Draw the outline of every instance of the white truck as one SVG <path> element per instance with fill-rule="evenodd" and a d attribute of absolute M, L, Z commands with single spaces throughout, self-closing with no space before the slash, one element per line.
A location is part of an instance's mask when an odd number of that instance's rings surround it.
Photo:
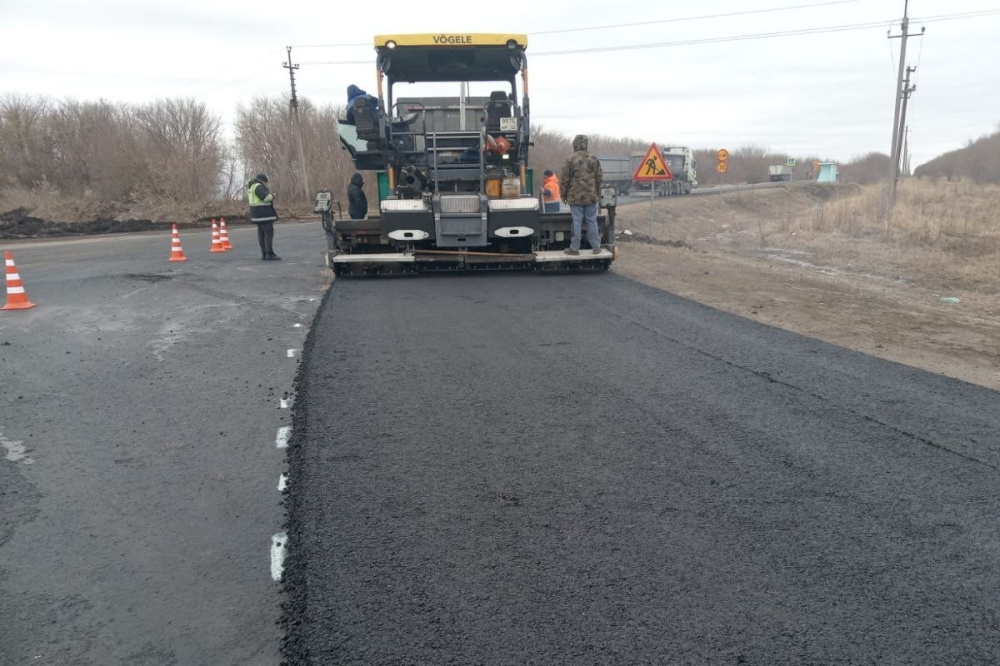
<path fill-rule="evenodd" d="M 692 150 L 686 147 L 660 146 L 661 152 L 665 161 L 671 172 L 673 180 L 653 183 L 656 195 L 670 195 L 689 194 L 698 185 L 697 176 L 697 164 Z M 632 167 L 633 173 L 645 156 L 644 153 L 632 153 Z M 633 189 L 649 189 L 650 183 L 634 182 Z"/>
<path fill-rule="evenodd" d="M 791 180 L 793 167 L 783 164 L 773 165 L 769 167 L 769 181 L 774 182 L 789 181 Z"/>

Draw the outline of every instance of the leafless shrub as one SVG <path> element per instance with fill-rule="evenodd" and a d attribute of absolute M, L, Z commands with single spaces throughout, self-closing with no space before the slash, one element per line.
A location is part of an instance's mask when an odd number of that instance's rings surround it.
<path fill-rule="evenodd" d="M 943 179 L 947 181 L 959 181 L 965 179 L 978 183 L 1000 184 L 1000 130 L 994 133 L 969 142 L 964 148 L 946 153 L 929 162 L 918 167 L 915 171 L 915 175 L 920 178 Z"/>
<path fill-rule="evenodd" d="M 45 99 L 8 96 L 0 99 L 0 190 L 32 190 L 70 218 L 75 215 L 65 204 L 76 200 L 79 214 L 124 204 L 212 200 L 218 196 L 225 157 L 225 147 L 219 119 L 208 112 L 204 104 L 190 100 L 165 100 L 141 106 L 105 102 L 50 101 Z M 24 196 L 5 192 L 5 199 Z"/>
<path fill-rule="evenodd" d="M 337 200 L 345 201 L 348 183 L 355 170 L 349 155 L 342 147 L 337 135 L 337 121 L 343 110 L 341 106 L 329 105 L 318 107 L 306 100 L 300 100 L 299 112 L 308 180 L 308 190 L 303 189 L 288 101 L 281 98 L 255 98 L 251 103 L 238 109 L 235 129 L 238 156 L 243 166 L 243 182 L 261 171 L 269 175 L 269 184 L 277 191 L 300 200 L 309 200 L 319 189 L 329 189 Z M 374 194 L 375 178 L 367 178 L 366 183 Z"/>
<path fill-rule="evenodd" d="M 853 159 L 840 167 L 840 180 L 865 185 L 873 184 L 887 180 L 891 158 L 883 153 L 872 152 Z"/>

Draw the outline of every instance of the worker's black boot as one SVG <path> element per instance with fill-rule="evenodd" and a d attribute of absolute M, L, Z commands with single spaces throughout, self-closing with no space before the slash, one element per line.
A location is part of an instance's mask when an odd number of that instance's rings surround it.
<path fill-rule="evenodd" d="M 273 260 L 271 261 L 280 260 L 282 259 L 278 256 L 272 251 L 266 257 L 267 260 Z"/>

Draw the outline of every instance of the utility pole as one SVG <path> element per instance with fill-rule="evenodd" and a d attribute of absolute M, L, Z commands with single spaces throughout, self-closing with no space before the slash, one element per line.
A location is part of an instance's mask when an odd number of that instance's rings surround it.
<path fill-rule="evenodd" d="M 292 118 L 294 137 L 296 142 L 300 174 L 302 178 L 303 198 L 305 200 L 309 199 L 308 177 L 303 145 L 298 102 L 295 81 L 295 71 L 299 68 L 298 64 L 292 64 L 291 53 L 292 46 L 286 47 L 288 59 L 282 66 L 289 71 L 291 91 L 290 104 L 290 109 Z"/>
<path fill-rule="evenodd" d="M 910 162 L 909 139 L 910 128 L 907 126 L 905 129 L 905 133 L 902 163 L 902 171 L 903 175 L 908 176 L 911 174 Z"/>
<path fill-rule="evenodd" d="M 890 162 L 890 175 L 888 202 L 890 210 L 894 204 L 899 170 L 900 151 L 902 138 L 902 126 L 900 122 L 901 109 L 904 91 L 904 75 L 906 71 L 906 55 L 907 41 L 910 36 L 909 31 L 908 4 L 910 0 L 904 0 L 904 14 L 901 26 L 901 34 L 897 36 L 889 35 L 890 39 L 901 38 L 901 44 L 895 103 Z M 922 28 L 920 36 L 925 32 Z"/>
<path fill-rule="evenodd" d="M 900 126 L 899 145 L 898 153 L 905 154 L 905 150 L 908 138 L 908 129 L 906 120 L 908 101 L 911 95 L 916 89 L 916 85 L 910 85 L 910 75 L 917 70 L 915 67 L 908 67 L 906 71 L 906 78 L 904 82 L 902 106 L 900 116 Z M 900 172 L 900 165 L 897 164 L 895 170 L 898 179 Z M 903 157 L 901 161 L 905 170 L 906 157 Z"/>

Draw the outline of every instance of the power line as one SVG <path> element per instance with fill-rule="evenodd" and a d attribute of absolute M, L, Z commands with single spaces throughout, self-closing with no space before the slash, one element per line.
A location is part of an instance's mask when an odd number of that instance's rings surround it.
<path fill-rule="evenodd" d="M 813 35 L 891 27 L 897 23 L 893 20 L 846 24 L 814 28 L 804 28 L 718 37 L 706 37 L 668 42 L 658 42 L 643 44 L 624 44 L 613 46 L 594 46 L 578 49 L 563 49 L 551 51 L 539 51 L 533 54 L 534 58 L 558 55 L 574 55 L 592 53 L 608 53 L 616 51 L 632 51 L 679 46 L 693 46 L 701 44 L 712 44 Z M 922 23 L 931 23 L 999 15 L 1000 9 L 988 9 L 979 11 L 937 15 L 912 20 Z M 371 60 L 313 60 L 301 63 L 305 65 L 371 65 Z M 565 30 L 550 31 L 544 34 L 582 30 L 601 30 L 637 24 L 622 24 L 614 26 L 606 26 L 599 28 L 569 28 Z M 663 21 L 682 20 L 726 16 L 731 14 L 718 14 L 686 19 L 667 19 Z M 736 12 L 732 14 L 778 11 L 776 9 Z M 641 25 L 658 22 L 652 21 Z"/>
<path fill-rule="evenodd" d="M 536 52 L 532 57 L 541 57 L 557 55 L 572 55 L 636 50 L 741 41 L 759 40 L 795 36 L 842 32 L 894 26 L 896 21 L 872 22 L 813 28 L 805 28 L 783 31 L 691 39 L 668 42 L 620 45 Z M 981 17 L 1000 14 L 1000 9 L 957 14 L 933 16 L 924 18 L 920 22 L 927 23 Z"/>
<path fill-rule="evenodd" d="M 220 74 L 227 73 L 239 70 L 245 70 L 246 64 L 239 67 L 229 67 L 215 72 L 206 76 L 183 83 L 166 90 L 163 94 L 168 94 L 185 87 L 209 81 L 213 79 Z M 261 55 L 269 56 L 282 50 L 280 49 L 276 50 L 270 50 Z M 229 82 L 223 82 L 223 85 L 228 85 Z M 254 77 L 245 77 L 248 79 Z M 208 90 L 214 90 L 213 87 Z"/>
<path fill-rule="evenodd" d="M 580 27 L 531 32 L 527 34 L 532 35 L 544 35 L 570 33 L 588 31 L 600 31 L 619 28 L 636 27 L 660 24 L 701 20 L 717 18 L 724 18 L 757 14 L 821 7 L 825 6 L 855 3 L 858 0 L 831 0 L 826 2 L 780 7 L 776 7 L 752 10 L 684 17 L 679 17 L 657 20 L 587 27 Z"/>
<path fill-rule="evenodd" d="M 224 82 L 219 85 L 199 92 L 198 95 L 202 96 L 249 81 L 261 78 L 265 76 L 270 76 L 270 73 L 267 72 L 263 73 L 259 73 L 244 77 L 239 78 Z"/>
<path fill-rule="evenodd" d="M 332 48 L 355 47 L 366 47 L 373 46 L 373 42 L 365 42 L 361 43 L 351 43 L 329 44 L 319 44 L 297 45 L 292 45 L 291 48 Z"/>
<path fill-rule="evenodd" d="M 365 60 L 341 61 L 304 61 L 300 64 L 307 65 L 372 65 L 372 59 L 367 59 Z"/>
<path fill-rule="evenodd" d="M 600 31 L 612 29 L 653 25 L 742 16 L 821 7 L 834 5 L 853 4 L 859 0 L 828 0 L 824 2 L 730 12 L 671 18 L 657 20 L 597 26 L 588 26 L 528 32 L 529 36 L 547 35 L 591 31 Z M 293 45 L 293 48 L 326 48 L 369 47 L 374 45 L 370 42 L 356 43 L 324 44 Z M 324 62 L 312 64 L 329 64 Z"/>

